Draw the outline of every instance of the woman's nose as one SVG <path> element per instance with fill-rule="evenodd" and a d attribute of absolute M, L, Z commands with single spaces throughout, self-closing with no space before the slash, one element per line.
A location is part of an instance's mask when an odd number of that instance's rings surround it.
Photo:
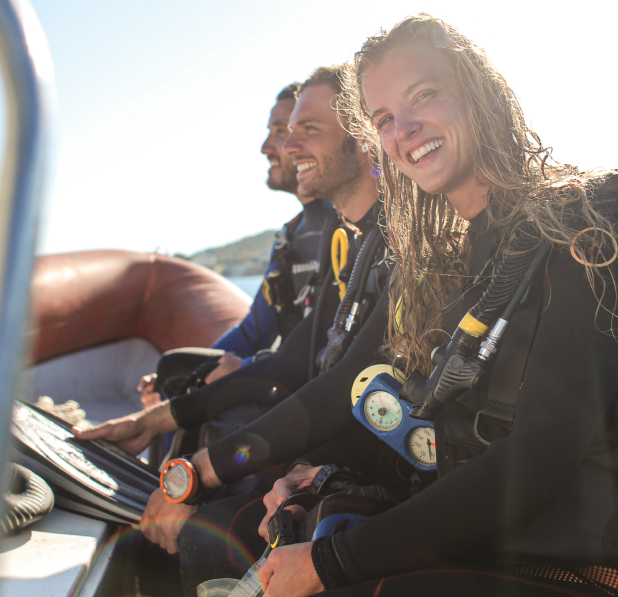
<path fill-rule="evenodd" d="M 399 142 L 405 142 L 410 140 L 419 132 L 422 127 L 420 123 L 414 119 L 408 116 L 404 116 L 395 119 L 395 133 L 396 137 Z"/>

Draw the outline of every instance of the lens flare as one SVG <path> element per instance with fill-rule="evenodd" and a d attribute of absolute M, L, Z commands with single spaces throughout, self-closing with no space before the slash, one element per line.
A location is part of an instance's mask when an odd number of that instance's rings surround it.
<path fill-rule="evenodd" d="M 240 446 L 237 450 L 233 458 L 233 462 L 238 466 L 245 466 L 250 458 L 250 446 Z"/>
<path fill-rule="evenodd" d="M 382 174 L 382 166 L 377 164 L 374 164 L 371 169 L 371 173 L 372 177 L 377 178 L 379 178 Z"/>

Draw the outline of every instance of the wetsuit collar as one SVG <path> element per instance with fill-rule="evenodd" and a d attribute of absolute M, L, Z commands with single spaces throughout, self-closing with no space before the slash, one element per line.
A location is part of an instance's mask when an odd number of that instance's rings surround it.
<path fill-rule="evenodd" d="M 303 216 L 309 228 L 321 228 L 329 211 L 333 208 L 329 201 L 318 199 L 314 199 L 314 200 L 303 206 Z"/>

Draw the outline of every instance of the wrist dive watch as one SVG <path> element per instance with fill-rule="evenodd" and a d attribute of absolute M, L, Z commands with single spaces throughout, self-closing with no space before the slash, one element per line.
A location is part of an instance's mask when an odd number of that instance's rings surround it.
<path fill-rule="evenodd" d="M 161 471 L 160 480 L 160 488 L 165 498 L 169 501 L 176 504 L 197 505 L 203 502 L 209 493 L 208 489 L 204 487 L 194 466 L 187 457 L 180 457 L 171 460 L 166 463 Z"/>

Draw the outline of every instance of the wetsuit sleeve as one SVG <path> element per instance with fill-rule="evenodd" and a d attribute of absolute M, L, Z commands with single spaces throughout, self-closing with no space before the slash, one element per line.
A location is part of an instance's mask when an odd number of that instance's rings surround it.
<path fill-rule="evenodd" d="M 337 567 L 340 560 L 353 583 L 428 567 L 435 563 L 461 558 L 475 550 L 494 546 L 525 529 L 532 519 L 561 495 L 573 480 L 573 473 L 580 464 L 605 416 L 611 410 L 618 385 L 618 343 L 611 334 L 598 331 L 611 329 L 610 315 L 600 309 L 586 278 L 584 269 L 567 254 L 553 255 L 549 265 L 550 301 L 541 317 L 516 406 L 516 416 L 511 436 L 494 441 L 482 454 L 464 463 L 413 498 L 356 528 L 319 541 L 314 547 L 314 561 L 321 567 Z M 605 305 L 614 309 L 615 292 L 607 287 Z M 614 280 L 618 278 L 618 269 L 615 261 L 612 267 Z M 335 570 L 333 575 L 340 578 L 342 570 Z"/>
<path fill-rule="evenodd" d="M 308 365 L 310 342 L 315 313 L 314 311 L 294 328 L 277 351 L 272 356 L 247 365 L 226 376 L 191 393 L 173 398 L 171 402 L 172 415 L 181 427 L 186 427 L 210 420 L 222 411 L 245 404 L 280 401 L 308 382 Z M 327 330 L 332 323 L 338 304 L 338 293 L 335 287 L 328 288 L 317 332 L 319 338 L 326 338 Z"/>
<path fill-rule="evenodd" d="M 262 417 L 209 447 L 210 458 L 217 476 L 225 483 L 233 482 L 243 476 L 274 464 L 293 459 L 351 429 L 358 425 L 351 412 L 350 388 L 358 373 L 374 361 L 382 345 L 387 322 L 385 307 L 388 293 L 384 292 L 369 318 L 341 361 L 334 367 L 305 385 Z M 234 460 L 234 456 L 241 445 L 249 448 L 250 458 L 242 463 Z"/>
<path fill-rule="evenodd" d="M 277 313 L 275 307 L 268 304 L 260 287 L 255 297 L 249 313 L 242 322 L 232 328 L 222 336 L 213 344 L 212 348 L 222 349 L 228 352 L 233 352 L 245 357 L 253 356 L 260 350 L 270 348 L 276 336 L 276 319 Z M 266 274 L 276 268 L 273 249 Z"/>

